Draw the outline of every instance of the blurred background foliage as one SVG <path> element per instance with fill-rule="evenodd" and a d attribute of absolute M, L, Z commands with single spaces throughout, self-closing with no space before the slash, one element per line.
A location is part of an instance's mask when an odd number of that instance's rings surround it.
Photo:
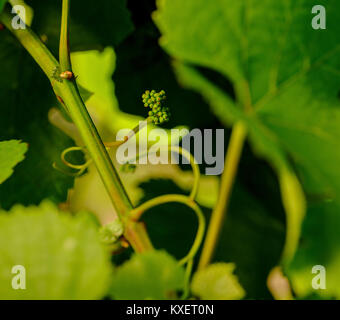
<path fill-rule="evenodd" d="M 183 41 L 190 47 L 190 33 L 185 32 L 187 15 L 211 9 L 213 0 L 209 6 L 201 1 L 184 3 L 180 17 L 175 14 L 179 1 L 173 1 L 173 7 L 164 12 L 165 19 L 156 26 L 152 14 L 157 9 L 155 0 L 103 0 L 97 5 L 87 6 L 80 0 L 73 0 L 71 14 L 71 36 L 72 62 L 78 83 L 92 93 L 85 103 L 104 141 L 112 141 L 120 128 L 132 128 L 146 116 L 140 96 L 147 89 L 166 90 L 172 115 L 171 121 L 165 125 L 167 129 L 175 127 L 225 129 L 225 151 L 228 145 L 230 120 L 227 109 L 223 117 L 199 92 L 186 83 L 185 70 L 175 65 L 179 62 L 193 70 L 236 103 L 232 80 L 223 71 L 224 66 L 219 65 L 220 69 L 191 61 L 185 65 L 186 56 L 176 46 Z M 91 165 L 85 175 L 75 179 L 53 169 L 52 163 L 59 160 L 61 152 L 69 146 L 82 143 L 76 128 L 61 113 L 48 81 L 32 59 L 20 46 L 6 29 L 0 32 L 0 73 L 7 76 L 0 77 L 0 140 L 19 139 L 29 144 L 25 160 L 16 166 L 14 175 L 0 186 L 0 207 L 7 210 L 17 203 L 25 205 L 38 204 L 45 198 L 72 212 L 87 210 L 93 213 L 102 224 L 111 221 L 116 215 L 95 168 Z M 214 260 L 235 263 L 235 271 L 248 299 L 266 299 L 272 297 L 266 284 L 269 271 L 279 264 L 285 240 L 286 230 L 285 210 L 281 199 L 280 184 L 273 165 L 259 157 L 256 148 L 246 143 L 228 211 Z M 301 165 L 305 160 L 300 154 L 296 157 L 297 150 L 304 146 L 305 157 L 313 157 L 314 153 L 308 151 L 314 141 L 301 132 L 290 132 L 282 127 L 277 127 L 272 111 L 264 110 L 263 117 L 265 124 L 282 138 L 280 147 L 291 152 L 285 159 L 297 172 L 306 191 L 309 205 L 298 253 L 287 271 L 294 293 L 299 298 L 339 297 L 340 279 L 338 268 L 340 261 L 338 254 L 340 217 L 337 201 L 330 202 L 324 187 L 320 189 L 314 175 L 309 175 L 311 168 L 319 166 L 323 158 Z M 169 204 L 154 208 L 145 214 L 145 222 L 156 249 L 164 249 L 177 258 L 183 257 L 190 247 L 198 225 L 190 210 L 181 205 Z M 141 166 L 132 174 L 120 172 L 121 177 L 134 204 L 141 203 L 156 196 L 168 193 L 189 193 L 193 178 L 188 166 L 163 165 Z M 32 27 L 56 56 L 58 49 L 61 1 L 27 0 L 27 4 L 33 9 Z M 198 199 L 208 220 L 216 202 L 220 177 L 202 175 Z M 284 1 L 265 0 L 254 14 L 270 16 L 271 21 L 277 19 L 276 14 L 282 9 L 286 13 L 297 8 L 286 6 Z M 311 267 L 320 264 L 327 268 L 327 289 L 321 293 L 311 290 Z M 339 76 L 334 77 L 329 92 L 316 82 L 310 88 L 319 100 L 333 95 L 333 89 L 339 90 Z M 292 90 L 289 97 L 274 103 L 275 107 L 292 110 L 300 92 Z M 266 70 L 257 65 L 258 77 L 253 81 L 252 94 L 258 98 L 263 91 L 261 84 Z M 117 265 L 126 260 L 132 251 L 127 251 L 112 258 Z M 317 41 L 318 39 L 294 37 L 290 49 L 301 46 L 298 41 Z M 162 32 L 171 34 L 174 45 L 159 42 Z M 223 0 L 223 8 L 236 10 L 229 0 Z M 263 56 L 268 44 L 264 38 L 261 49 L 256 48 Z M 320 52 L 311 45 L 312 57 L 320 57 Z M 273 32 L 294 32 L 293 28 L 284 31 L 280 25 Z M 313 3 L 309 0 L 303 0 L 301 6 L 307 8 Z M 211 35 L 202 26 L 202 31 L 209 40 Z M 306 139 L 293 143 L 294 139 L 303 135 Z M 75 155 L 73 161 L 83 161 L 82 157 Z M 333 4 L 332 8 L 340 13 L 339 5 Z M 340 39 L 332 33 L 332 43 Z M 333 159 L 331 167 L 337 168 L 338 164 Z M 218 23 L 222 17 L 217 15 L 214 22 Z M 269 41 L 270 46 L 282 45 Z M 177 40 L 175 32 L 182 32 Z M 283 72 L 289 74 L 294 71 L 288 69 Z M 291 117 L 301 116 L 297 111 Z M 339 129 L 331 127 L 337 135 Z M 309 77 L 318 77 L 315 72 Z M 173 28 L 170 33 L 168 22 Z M 212 64 L 220 63 L 217 58 Z M 206 167 L 201 165 L 202 174 Z M 283 110 L 278 116 L 285 116 Z M 217 48 L 222 44 L 213 43 Z M 287 57 L 293 61 L 297 57 Z"/>

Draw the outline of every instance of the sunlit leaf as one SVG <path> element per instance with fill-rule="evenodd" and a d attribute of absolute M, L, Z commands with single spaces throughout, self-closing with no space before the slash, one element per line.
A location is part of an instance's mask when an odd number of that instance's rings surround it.
<path fill-rule="evenodd" d="M 14 207 L 8 212 L 0 212 L 0 272 L 0 299 L 94 299 L 101 298 L 105 295 L 110 271 L 110 265 L 108 253 L 100 243 L 96 225 L 88 215 L 80 213 L 74 217 L 67 213 L 60 212 L 55 205 L 50 202 L 44 202 L 39 206 L 24 207 L 19 205 Z M 12 268 L 19 265 L 25 267 L 25 290 L 13 290 L 12 281 L 16 273 L 12 274 Z M 16 280 L 17 285 L 22 280 Z"/>
<path fill-rule="evenodd" d="M 0 141 L 0 184 L 4 182 L 8 178 L 12 175 L 14 166 L 20 162 L 24 159 L 24 155 L 27 150 L 27 145 L 17 140 L 11 140 L 9 141 Z"/>
<path fill-rule="evenodd" d="M 236 300 L 240 299 L 244 297 L 245 293 L 243 289 L 238 282 L 237 277 L 233 273 L 235 265 L 231 263 L 216 263 L 210 265 L 204 269 L 196 272 L 193 277 L 191 285 L 191 289 L 193 294 L 198 297 L 204 300 Z"/>
<path fill-rule="evenodd" d="M 153 251 L 140 254 L 134 255 L 130 260 L 117 269 L 113 276 L 113 281 L 111 291 L 112 297 L 116 299 L 130 299 L 134 300 L 153 299 L 168 299 L 176 297 L 176 290 L 180 290 L 183 289 L 184 281 L 184 270 L 179 266 L 177 261 L 164 251 Z"/>

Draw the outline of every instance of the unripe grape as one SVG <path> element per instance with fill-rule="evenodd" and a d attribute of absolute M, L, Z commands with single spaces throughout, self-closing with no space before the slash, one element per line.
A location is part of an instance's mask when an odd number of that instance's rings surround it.
<path fill-rule="evenodd" d="M 163 123 L 169 121 L 170 114 L 169 109 L 169 108 L 163 105 L 163 101 L 167 98 L 166 97 L 164 89 L 157 93 L 155 90 L 146 90 L 144 94 L 142 96 L 142 100 L 145 107 L 149 107 L 151 109 L 148 113 L 148 115 L 152 122 L 157 125 L 158 124 Z"/>

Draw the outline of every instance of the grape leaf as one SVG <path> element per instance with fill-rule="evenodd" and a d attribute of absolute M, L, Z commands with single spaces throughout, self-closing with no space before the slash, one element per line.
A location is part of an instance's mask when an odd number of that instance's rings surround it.
<path fill-rule="evenodd" d="M 20 162 L 24 159 L 24 155 L 28 149 L 26 144 L 16 140 L 11 140 L 9 141 L 1 141 L 0 144 L 0 184 L 10 177 L 13 173 L 13 168 Z"/>
<path fill-rule="evenodd" d="M 86 213 L 80 213 L 75 216 L 61 212 L 50 202 L 46 201 L 38 206 L 24 207 L 16 204 L 9 212 L 0 212 L 0 244 L 7 244 L 0 247 L 0 299 L 96 299 L 101 298 L 106 294 L 108 279 L 110 272 L 110 259 L 108 253 L 99 240 L 96 224 Z M 26 273 L 26 290 L 13 290 L 12 281 L 15 276 L 12 272 L 12 268 L 17 265 L 24 266 Z"/>
<path fill-rule="evenodd" d="M 134 300 L 153 299 L 168 299 L 176 297 L 175 291 L 183 289 L 184 283 L 184 272 L 183 268 L 179 266 L 177 261 L 164 251 L 151 251 L 141 254 L 135 255 L 121 266 L 117 268 L 116 272 L 114 273 L 112 285 L 110 292 L 112 297 L 119 300 L 124 299 Z"/>
<path fill-rule="evenodd" d="M 288 262 L 294 254 L 299 236 L 299 232 L 304 210 L 304 202 L 300 187 L 290 163 L 290 158 L 303 174 L 301 179 L 305 186 L 307 180 L 318 181 L 318 193 L 329 191 L 335 199 L 340 191 L 340 178 L 337 166 L 340 160 L 340 152 L 337 146 L 340 136 L 340 112 L 337 94 L 340 86 L 339 68 L 340 62 L 338 58 L 340 34 L 339 29 L 340 5 L 338 1 L 318 1 L 327 8 L 327 29 L 322 32 L 311 28 L 313 0 L 289 1 L 282 0 L 246 1 L 221 0 L 214 2 L 190 0 L 184 3 L 178 0 L 170 1 L 159 1 L 159 9 L 154 17 L 162 33 L 161 42 L 166 51 L 179 60 L 175 65 L 179 78 L 185 85 L 201 92 L 210 103 L 213 110 L 227 126 L 238 121 L 243 121 L 248 129 L 250 141 L 256 153 L 269 161 L 278 173 L 281 186 L 283 202 L 287 212 L 287 240 L 283 257 Z M 237 102 L 203 76 L 196 66 L 211 68 L 232 81 L 237 99 Z M 198 23 L 187 23 L 194 20 Z"/>
<path fill-rule="evenodd" d="M 235 265 L 231 263 L 215 263 L 210 265 L 206 268 L 198 271 L 194 274 L 191 285 L 191 289 L 193 294 L 201 299 L 206 300 L 238 300 L 243 298 L 245 294 L 243 289 L 238 282 L 237 277 L 233 273 Z"/>

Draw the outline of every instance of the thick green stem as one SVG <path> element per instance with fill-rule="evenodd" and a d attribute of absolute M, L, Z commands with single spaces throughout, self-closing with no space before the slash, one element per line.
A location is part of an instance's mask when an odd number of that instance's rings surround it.
<path fill-rule="evenodd" d="M 113 166 L 112 162 L 105 148 L 81 98 L 80 97 L 74 81 L 64 80 L 65 84 L 60 92 L 65 105 L 66 105 L 72 119 L 76 126 L 91 157 L 94 162 L 108 192 L 116 207 L 118 215 L 121 217 L 127 214 L 132 209 L 132 205 L 124 189 L 117 173 Z"/>
<path fill-rule="evenodd" d="M 222 176 L 220 190 L 218 200 L 211 217 L 207 233 L 198 267 L 199 270 L 207 266 L 210 262 L 213 256 L 221 230 L 226 213 L 228 205 L 237 170 L 238 165 L 241 155 L 246 135 L 246 128 L 243 123 L 239 122 L 234 125 L 225 161 L 225 169 Z"/>
<path fill-rule="evenodd" d="M 73 78 L 69 80 L 65 79 L 60 82 L 53 79 L 53 71 L 61 69 L 57 61 L 46 47 L 27 25 L 25 29 L 14 30 L 11 26 L 11 22 L 12 16 L 5 10 L 0 16 L 0 20 L 14 35 L 30 54 L 49 78 L 53 88 L 59 100 L 65 105 L 83 140 L 84 144 L 88 151 L 96 167 L 110 197 L 118 215 L 126 225 L 125 236 L 135 250 L 139 252 L 152 249 L 152 245 L 144 228 L 140 227 L 139 222 L 127 222 L 129 212 L 132 208 L 131 202 L 124 188 L 93 122 L 79 93 L 75 80 Z M 61 61 L 66 69 L 70 67 L 68 47 L 68 43 L 66 39 L 61 39 Z M 64 24 L 62 33 L 62 37 L 67 37 L 67 29 Z M 63 22 L 67 21 L 67 11 L 63 11 Z M 65 1 L 63 9 L 68 9 L 68 1 Z"/>

